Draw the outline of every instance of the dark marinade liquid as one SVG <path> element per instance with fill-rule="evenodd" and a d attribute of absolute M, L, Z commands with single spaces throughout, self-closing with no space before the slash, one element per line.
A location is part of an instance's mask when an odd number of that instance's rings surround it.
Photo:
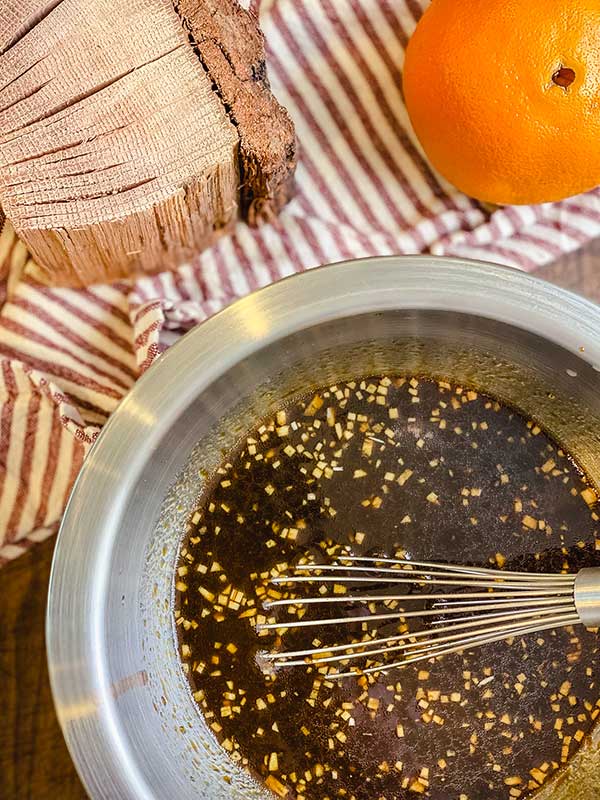
<path fill-rule="evenodd" d="M 276 590 L 269 581 L 308 554 L 325 562 L 345 547 L 355 555 L 373 554 L 541 572 L 569 571 L 600 564 L 600 538 L 595 493 L 568 455 L 536 425 L 485 395 L 445 383 L 413 378 L 372 377 L 326 388 L 283 409 L 253 430 L 215 474 L 183 542 L 175 583 L 175 615 L 181 656 L 194 696 L 216 736 L 234 760 L 251 770 L 278 796 L 301 799 L 402 800 L 420 795 L 438 800 L 503 800 L 528 796 L 567 763 L 589 733 L 600 710 L 597 676 L 600 663 L 597 632 L 576 626 L 495 643 L 374 676 L 333 681 L 310 665 L 265 671 L 260 652 L 347 641 L 348 629 L 297 629 L 280 637 L 270 632 L 258 636 L 254 626 L 272 616 L 262 605 Z M 285 608 L 275 618 L 285 622 Z"/>

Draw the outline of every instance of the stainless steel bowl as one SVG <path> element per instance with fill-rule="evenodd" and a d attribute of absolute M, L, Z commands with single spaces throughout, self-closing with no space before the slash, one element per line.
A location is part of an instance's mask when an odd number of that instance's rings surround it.
<path fill-rule="evenodd" d="M 295 276 L 242 299 L 182 338 L 136 385 L 112 417 L 86 461 L 71 498 L 58 539 L 52 572 L 47 620 L 49 668 L 58 715 L 75 764 L 91 797 L 112 800 L 263 798 L 269 794 L 229 760 L 214 739 L 193 702 L 178 662 L 171 616 L 172 575 L 180 538 L 201 488 L 200 470 L 212 470 L 235 440 L 279 400 L 315 386 L 382 370 L 449 377 L 478 387 L 514 404 L 549 429 L 576 457 L 595 483 L 600 483 L 600 309 L 581 298 L 519 272 L 480 263 L 429 258 L 388 257 L 339 264 Z M 581 749 L 567 770 L 541 793 L 545 798 L 591 800 L 600 796 L 600 763 L 595 740 Z"/>

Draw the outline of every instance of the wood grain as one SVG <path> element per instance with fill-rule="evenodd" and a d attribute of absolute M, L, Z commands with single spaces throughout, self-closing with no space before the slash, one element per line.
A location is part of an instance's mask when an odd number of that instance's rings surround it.
<path fill-rule="evenodd" d="M 240 214 L 253 225 L 272 218 L 292 194 L 296 142 L 291 118 L 272 95 L 267 78 L 263 38 L 255 17 L 233 0 L 1 0 L 0 17 L 0 204 L 39 266 L 46 283 L 81 286 L 176 267 L 194 256 L 235 223 Z"/>
<path fill-rule="evenodd" d="M 4 568 L 0 574 L 0 684 L 3 690 L 0 705 L 0 799 L 7 800 L 83 800 L 86 796 L 70 759 L 53 708 L 46 664 L 44 625 L 47 590 L 54 542 L 54 538 L 37 546 Z"/>
<path fill-rule="evenodd" d="M 4 75 L 0 92 L 0 192 L 1 206 L 50 282 L 75 285 L 102 282 L 144 271 L 154 272 L 180 263 L 212 242 L 216 233 L 232 225 L 237 216 L 239 176 L 237 155 L 238 135 L 209 77 L 194 52 L 171 2 L 164 0 L 64 0 L 57 4 L 39 0 L 31 3 L 36 14 L 21 36 L 12 38 L 0 52 L 0 72 Z M 9 0 L 8 9 L 20 6 L 20 0 Z"/>
<path fill-rule="evenodd" d="M 538 270 L 537 275 L 562 287 L 582 294 L 600 304 L 600 239 L 596 239 L 583 249 L 560 259 L 554 263 Z"/>
<path fill-rule="evenodd" d="M 44 639 L 44 620 L 47 589 L 54 539 L 37 546 L 0 572 L 0 676 L 2 691 L 0 706 L 0 800 L 81 800 L 86 797 L 70 760 L 53 710 L 46 667 Z M 539 275 L 568 289 L 581 292 L 600 303 L 600 238 L 583 250 L 540 270 Z"/>

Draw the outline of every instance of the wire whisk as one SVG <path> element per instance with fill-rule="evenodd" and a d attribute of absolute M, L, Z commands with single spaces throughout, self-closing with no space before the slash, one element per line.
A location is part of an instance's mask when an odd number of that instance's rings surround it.
<path fill-rule="evenodd" d="M 315 627 L 317 635 L 309 648 L 269 653 L 264 656 L 274 668 L 312 664 L 326 673 L 328 678 L 342 678 L 381 672 L 514 637 L 577 624 L 593 627 L 600 626 L 600 567 L 585 568 L 574 574 L 546 574 L 442 564 L 404 559 L 344 555 L 331 564 L 309 563 L 298 565 L 289 573 L 271 579 L 281 598 L 267 600 L 263 606 L 273 612 L 284 608 L 287 617 L 257 626 L 258 630 L 279 632 L 282 643 L 290 630 Z M 320 640 L 329 630 L 338 636 L 348 636 L 348 642 L 326 644 Z"/>

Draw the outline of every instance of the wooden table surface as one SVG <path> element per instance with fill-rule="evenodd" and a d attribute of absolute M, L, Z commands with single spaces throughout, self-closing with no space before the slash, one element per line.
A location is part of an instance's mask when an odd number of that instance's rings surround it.
<path fill-rule="evenodd" d="M 0 571 L 0 800 L 83 800 L 86 796 L 70 760 L 54 713 L 48 680 L 44 640 L 44 620 L 47 589 L 54 539 L 36 547 Z M 538 271 L 538 275 L 600 302 L 600 239 L 584 249 Z"/>

